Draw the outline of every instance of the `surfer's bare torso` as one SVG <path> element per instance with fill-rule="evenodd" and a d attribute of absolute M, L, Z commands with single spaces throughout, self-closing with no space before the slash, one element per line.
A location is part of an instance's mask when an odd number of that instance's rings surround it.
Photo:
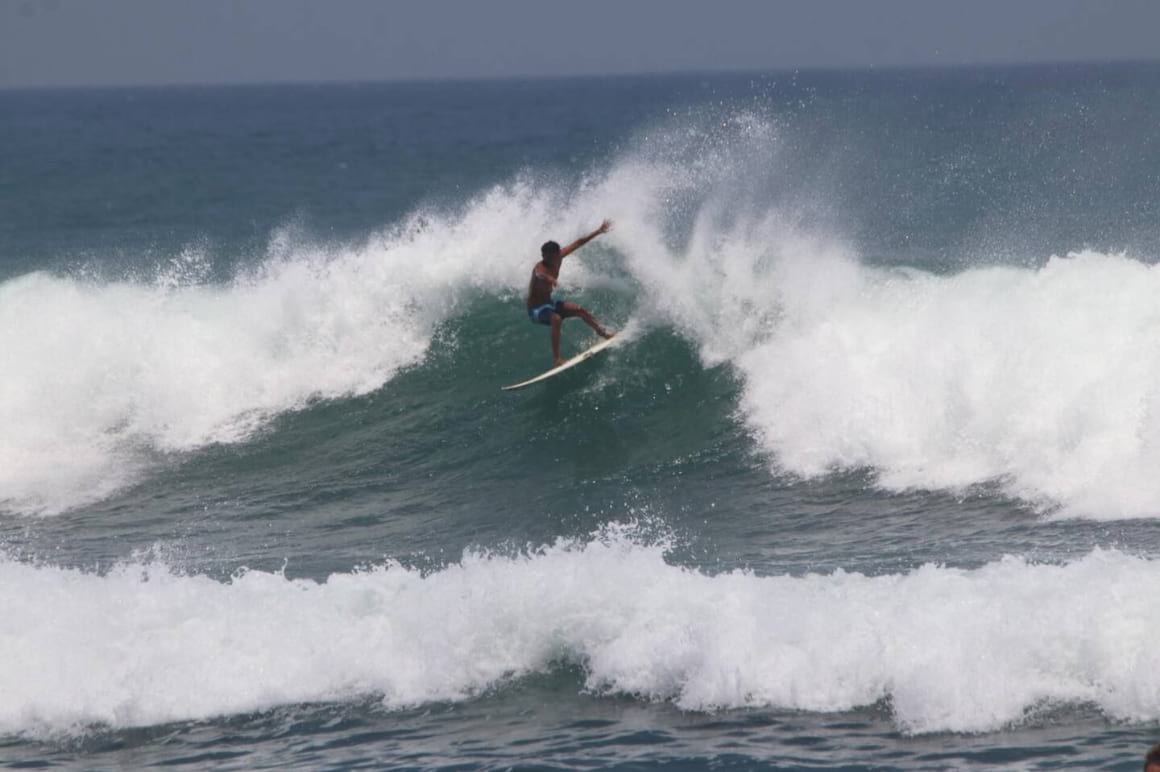
<path fill-rule="evenodd" d="M 526 304 L 528 309 L 547 304 L 551 302 L 551 295 L 558 281 L 559 269 L 558 262 L 554 269 L 550 266 L 546 265 L 544 261 L 540 261 L 534 268 L 530 280 Z"/>

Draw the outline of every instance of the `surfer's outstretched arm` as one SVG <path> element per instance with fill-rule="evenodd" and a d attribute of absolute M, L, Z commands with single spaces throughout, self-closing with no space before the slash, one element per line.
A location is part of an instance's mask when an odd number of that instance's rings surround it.
<path fill-rule="evenodd" d="M 560 256 L 562 258 L 589 242 L 597 236 L 608 232 L 613 224 L 610 220 L 605 219 L 598 228 L 589 234 L 578 239 L 565 247 L 561 249 Z"/>

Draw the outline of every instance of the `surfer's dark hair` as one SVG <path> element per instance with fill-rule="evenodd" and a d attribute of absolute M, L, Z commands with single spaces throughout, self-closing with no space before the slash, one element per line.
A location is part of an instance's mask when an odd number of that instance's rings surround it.
<path fill-rule="evenodd" d="M 560 245 L 554 241 L 546 241 L 541 248 L 541 254 L 543 258 L 551 257 L 557 254 L 561 251 Z"/>

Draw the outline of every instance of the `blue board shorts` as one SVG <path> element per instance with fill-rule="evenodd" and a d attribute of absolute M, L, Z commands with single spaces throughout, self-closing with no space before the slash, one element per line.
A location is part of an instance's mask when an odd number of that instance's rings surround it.
<path fill-rule="evenodd" d="M 532 322 L 547 325 L 551 325 L 551 314 L 555 313 L 562 316 L 564 315 L 563 307 L 564 301 L 558 300 L 528 309 L 528 313 Z"/>

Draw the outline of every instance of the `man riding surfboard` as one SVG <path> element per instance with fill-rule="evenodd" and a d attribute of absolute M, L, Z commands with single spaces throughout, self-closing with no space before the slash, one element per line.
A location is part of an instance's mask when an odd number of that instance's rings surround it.
<path fill-rule="evenodd" d="M 614 335 L 600 325 L 587 310 L 577 304 L 560 300 L 553 300 L 552 292 L 558 283 L 560 269 L 563 258 L 601 234 L 607 233 L 613 223 L 605 219 L 598 228 L 589 234 L 580 238 L 563 248 L 556 241 L 547 241 L 541 248 L 542 260 L 533 268 L 526 304 L 528 314 L 532 322 L 550 326 L 554 368 L 564 363 L 560 355 L 560 333 L 563 318 L 579 317 L 601 337 L 608 339 Z"/>

